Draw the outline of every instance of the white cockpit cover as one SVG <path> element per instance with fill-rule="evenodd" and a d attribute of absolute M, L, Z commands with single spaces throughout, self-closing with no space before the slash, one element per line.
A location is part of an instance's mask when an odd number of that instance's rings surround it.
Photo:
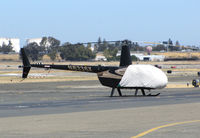
<path fill-rule="evenodd" d="M 155 67 L 151 65 L 129 65 L 124 74 L 119 84 L 122 87 L 140 87 L 156 89 L 157 88 L 164 88 L 167 84 L 168 80 L 167 77 L 164 72 L 156 67 Z"/>

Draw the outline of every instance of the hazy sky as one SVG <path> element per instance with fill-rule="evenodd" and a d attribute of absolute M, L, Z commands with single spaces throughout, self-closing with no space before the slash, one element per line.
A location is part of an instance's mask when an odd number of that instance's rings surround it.
<path fill-rule="evenodd" d="M 167 40 L 170 38 L 174 41 L 179 40 L 180 44 L 200 46 L 200 0 L 0 0 L 0 37 L 13 37 L 22 39 L 21 45 L 24 45 L 24 41 L 28 38 L 38 38 L 44 36 L 52 36 L 62 41 L 62 43 L 67 42 L 80 42 L 97 41 L 98 37 L 106 38 L 106 40 L 118 40 L 129 39 L 133 41 L 140 41 L 155 42 Z"/>

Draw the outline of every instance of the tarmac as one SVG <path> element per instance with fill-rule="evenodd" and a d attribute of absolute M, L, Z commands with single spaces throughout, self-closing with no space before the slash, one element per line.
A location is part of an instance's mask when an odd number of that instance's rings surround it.
<path fill-rule="evenodd" d="M 181 76 L 177 77 L 169 77 L 169 85 L 179 84 L 185 87 L 180 88 L 167 88 L 151 91 L 152 94 L 161 93 L 158 97 L 150 97 L 134 96 L 134 90 L 122 90 L 123 97 L 119 97 L 116 92 L 114 97 L 109 97 L 111 89 L 103 86 L 96 80 L 45 82 L 32 82 L 26 83 L 26 81 L 19 83 L 14 83 L 0 84 L 0 131 L 1 137 L 10 138 L 43 138 L 47 137 L 58 138 L 117 138 L 144 137 L 152 138 L 159 137 L 178 137 L 182 138 L 191 137 L 200 137 L 199 127 L 200 129 L 200 89 L 186 86 L 186 83 L 190 82 L 191 83 L 193 76 Z"/>
<path fill-rule="evenodd" d="M 31 78 L 21 81 L 21 69 L 17 69 L 17 66 L 0 66 L 0 137 L 7 138 L 95 138 L 137 138 L 142 137 L 151 138 L 160 137 L 164 138 L 173 137 L 177 138 L 200 137 L 200 101 L 200 89 L 192 87 L 191 80 L 198 78 L 197 73 L 200 67 L 200 65 L 181 64 L 174 65 L 168 64 L 163 66 L 165 73 L 172 66 L 176 66 L 172 73 L 168 75 L 169 82 L 167 88 L 155 90 L 145 92 L 154 94 L 161 93 L 158 97 L 143 97 L 138 91 L 139 96 L 134 96 L 134 90 L 122 90 L 123 97 L 119 97 L 116 91 L 113 97 L 109 97 L 111 89 L 101 85 L 95 74 L 76 72 L 48 71 L 42 71 L 38 69 L 33 69 L 31 73 L 29 74 Z"/>

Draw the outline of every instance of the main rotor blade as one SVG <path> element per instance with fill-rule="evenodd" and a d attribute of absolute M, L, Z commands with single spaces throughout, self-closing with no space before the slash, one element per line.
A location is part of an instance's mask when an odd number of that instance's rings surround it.
<path fill-rule="evenodd" d="M 100 42 L 85 42 L 87 43 L 77 43 L 80 44 L 96 44 Z M 120 40 L 118 41 L 104 41 L 106 42 L 111 42 L 109 43 L 114 42 L 124 42 Z M 103 41 L 99 43 L 102 44 L 103 42 Z"/>

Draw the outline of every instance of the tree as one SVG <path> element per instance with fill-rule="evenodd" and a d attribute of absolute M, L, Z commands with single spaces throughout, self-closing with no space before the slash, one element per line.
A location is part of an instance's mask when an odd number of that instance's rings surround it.
<path fill-rule="evenodd" d="M 98 51 L 99 51 L 103 52 L 106 48 L 107 50 L 108 45 L 108 42 L 106 42 L 105 38 L 102 43 L 103 44 L 99 43 L 100 42 L 102 41 L 98 41 L 98 43 L 99 47 L 98 45 Z"/>
<path fill-rule="evenodd" d="M 30 43 L 25 46 L 24 47 L 28 56 L 30 57 L 32 61 L 41 60 L 43 56 L 45 53 L 45 47 L 44 46 L 40 46 L 35 42 L 31 43 Z"/>
<path fill-rule="evenodd" d="M 0 48 L 0 52 L 4 52 L 2 53 L 6 54 L 10 52 L 13 52 L 12 42 L 9 40 L 9 42 L 7 46 L 3 41 L 2 47 Z"/>
<path fill-rule="evenodd" d="M 55 50 L 50 51 L 47 55 L 51 58 L 50 59 L 53 61 L 56 59 L 58 52 Z"/>
<path fill-rule="evenodd" d="M 166 50 L 166 47 L 162 44 L 158 44 L 157 46 L 153 47 L 153 51 L 159 51 Z"/>
<path fill-rule="evenodd" d="M 87 46 L 88 49 L 91 49 L 92 47 L 91 43 L 88 43 Z"/>
<path fill-rule="evenodd" d="M 48 37 L 48 41 L 51 47 L 56 47 L 60 45 L 60 41 L 57 39 L 52 37 Z"/>
<path fill-rule="evenodd" d="M 139 59 L 134 55 L 131 56 L 132 61 L 138 61 Z"/>
<path fill-rule="evenodd" d="M 101 38 L 100 36 L 98 39 L 98 45 L 100 45 L 102 43 Z"/>
<path fill-rule="evenodd" d="M 47 47 L 48 45 L 48 38 L 46 37 L 42 37 L 42 39 L 40 43 L 40 46 Z"/>
<path fill-rule="evenodd" d="M 60 41 L 57 39 L 53 37 L 43 37 L 40 43 L 40 46 L 49 47 L 55 47 L 60 45 Z"/>
<path fill-rule="evenodd" d="M 103 53 L 105 57 L 106 57 L 108 61 L 115 60 L 117 60 L 116 56 L 118 51 L 118 48 L 115 47 L 115 45 L 109 45 L 107 49 L 105 49 Z"/>
<path fill-rule="evenodd" d="M 60 45 L 60 41 L 55 38 L 51 37 L 46 38 L 48 37 L 43 37 L 41 43 L 40 41 L 40 46 L 45 47 L 47 55 L 51 58 L 51 60 L 55 61 L 53 60 L 55 60 L 58 53 L 58 50 Z"/>
<path fill-rule="evenodd" d="M 97 53 L 98 49 L 98 48 L 97 44 L 94 44 L 94 48 L 93 52 L 96 53 Z"/>
<path fill-rule="evenodd" d="M 83 61 L 87 60 L 94 59 L 96 55 L 95 56 L 95 52 L 94 54 L 89 47 L 85 47 L 84 45 L 80 44 L 75 44 L 73 45 L 69 43 L 66 43 L 62 45 L 60 49 L 60 55 L 62 59 L 76 61 Z"/>
<path fill-rule="evenodd" d="M 119 49 L 117 50 L 121 50 L 121 42 L 120 41 L 116 41 L 115 43 L 115 47 L 116 47 Z"/>
<path fill-rule="evenodd" d="M 180 51 L 182 49 L 178 40 L 177 40 L 175 44 L 177 52 L 178 51 Z"/>
<path fill-rule="evenodd" d="M 131 51 L 144 51 L 144 47 L 141 46 L 137 43 L 139 42 L 133 42 L 131 45 Z"/>
<path fill-rule="evenodd" d="M 168 44 L 169 46 L 173 46 L 173 43 L 171 39 L 169 37 Z"/>

